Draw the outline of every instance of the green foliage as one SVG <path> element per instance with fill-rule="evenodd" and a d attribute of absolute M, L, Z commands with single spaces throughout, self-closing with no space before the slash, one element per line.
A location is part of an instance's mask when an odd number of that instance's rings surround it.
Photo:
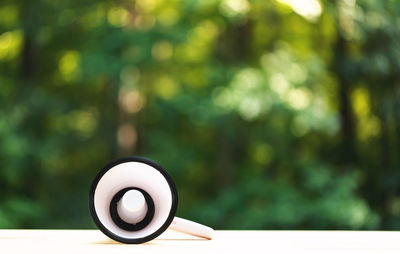
<path fill-rule="evenodd" d="M 400 101 L 399 97 L 400 39 L 399 21 L 400 5 L 397 1 L 340 0 L 334 1 L 309 0 L 305 1 L 217 0 L 191 1 L 187 0 L 53 1 L 17 1 L 3 0 L 0 7 L 0 228 L 80 228 L 93 227 L 87 205 L 88 189 L 95 174 L 104 165 L 120 156 L 137 155 L 148 157 L 165 166 L 176 181 L 179 191 L 179 215 L 223 229 L 400 229 L 400 215 Z"/>

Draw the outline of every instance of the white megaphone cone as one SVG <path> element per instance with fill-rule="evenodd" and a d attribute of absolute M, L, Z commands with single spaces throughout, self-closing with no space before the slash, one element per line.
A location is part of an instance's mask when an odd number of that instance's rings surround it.
<path fill-rule="evenodd" d="M 154 239 L 168 228 L 200 237 L 211 239 L 214 231 L 212 228 L 187 220 L 181 218 L 175 217 L 177 207 L 178 197 L 175 185 L 168 173 L 162 167 L 156 163 L 147 159 L 139 157 L 131 157 L 118 160 L 109 164 L 98 174 L 93 182 L 89 195 L 89 205 L 92 216 L 96 224 L 103 233 L 115 240 L 126 243 L 142 243 Z"/>

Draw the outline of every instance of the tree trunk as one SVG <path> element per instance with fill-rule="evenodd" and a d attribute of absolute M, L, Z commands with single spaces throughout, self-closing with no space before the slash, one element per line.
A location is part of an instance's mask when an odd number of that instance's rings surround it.
<path fill-rule="evenodd" d="M 351 103 L 351 83 L 349 82 L 351 73 L 347 68 L 347 53 L 346 42 L 344 38 L 339 34 L 334 48 L 333 71 L 336 73 L 338 82 L 338 93 L 339 105 L 341 139 L 340 149 L 342 153 L 341 157 L 344 163 L 349 163 L 356 162 L 357 160 L 355 144 L 355 138 L 356 136 L 354 114 Z"/>

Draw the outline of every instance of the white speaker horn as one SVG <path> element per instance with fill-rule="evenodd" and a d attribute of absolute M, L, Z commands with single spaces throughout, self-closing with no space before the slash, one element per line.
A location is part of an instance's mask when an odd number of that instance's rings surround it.
<path fill-rule="evenodd" d="M 95 223 L 103 233 L 114 240 L 124 243 L 135 244 L 143 243 L 151 240 L 157 237 L 168 228 L 196 236 L 208 239 L 212 238 L 214 230 L 209 227 L 187 220 L 181 218 L 175 217 L 178 201 L 178 196 L 175 184 L 169 174 L 158 164 L 145 158 L 139 157 L 122 158 L 107 165 L 96 175 L 89 192 L 89 205 L 91 214 Z"/>

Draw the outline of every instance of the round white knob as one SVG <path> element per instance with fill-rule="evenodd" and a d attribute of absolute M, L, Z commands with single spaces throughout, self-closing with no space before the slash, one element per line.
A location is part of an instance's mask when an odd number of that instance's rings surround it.
<path fill-rule="evenodd" d="M 117 205 L 117 212 L 121 219 L 128 223 L 135 224 L 143 220 L 146 215 L 148 207 L 144 195 L 140 191 L 136 190 L 128 190 L 123 196 Z"/>

